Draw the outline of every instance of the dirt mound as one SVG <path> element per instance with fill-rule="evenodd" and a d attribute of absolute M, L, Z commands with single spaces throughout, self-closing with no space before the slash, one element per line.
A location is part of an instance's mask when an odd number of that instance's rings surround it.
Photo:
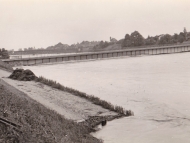
<path fill-rule="evenodd" d="M 30 70 L 26 69 L 28 70 L 21 69 L 17 69 L 13 71 L 13 72 L 9 77 L 9 78 L 22 81 L 31 81 L 36 79 L 37 78 L 34 73 Z"/>

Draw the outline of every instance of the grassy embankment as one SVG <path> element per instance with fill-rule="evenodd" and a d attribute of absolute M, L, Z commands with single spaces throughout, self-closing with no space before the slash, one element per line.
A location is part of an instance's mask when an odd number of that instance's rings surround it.
<path fill-rule="evenodd" d="M 11 126 L 8 126 L 0 122 L 0 142 L 4 142 L 7 140 L 17 141 L 22 143 L 23 142 L 54 142 L 66 142 L 70 143 L 75 142 L 84 142 L 97 143 L 102 141 L 93 137 L 89 134 L 92 130 L 92 127 L 98 123 L 100 123 L 102 119 L 98 117 L 93 118 L 93 117 L 86 121 L 88 124 L 78 124 L 70 120 L 65 119 L 65 118 L 54 111 L 48 109 L 42 105 L 28 97 L 28 96 L 12 87 L 10 88 L 6 88 L 10 86 L 6 84 L 2 85 L 3 81 L 0 81 L 0 99 L 1 97 L 0 104 L 0 117 L 4 116 L 4 118 L 11 120 L 22 126 L 20 130 L 21 132 L 12 128 Z M 78 91 L 71 88 L 65 87 L 54 81 L 46 79 L 42 77 L 40 77 L 35 80 L 37 81 L 58 89 L 62 90 L 87 99 L 93 103 L 101 106 L 112 111 L 114 111 L 120 114 L 120 116 L 112 117 L 107 117 L 108 121 L 118 117 L 125 116 L 129 116 L 133 114 L 131 111 L 128 111 L 119 106 L 114 106 L 109 103 L 98 98 Z M 8 67 L 3 65 L 3 68 L 10 70 L 12 70 Z M 96 120 L 94 123 L 94 118 Z"/>
<path fill-rule="evenodd" d="M 89 95 L 85 93 L 79 91 L 72 88 L 66 87 L 55 81 L 47 79 L 41 76 L 40 77 L 35 80 L 35 81 L 40 82 L 47 85 L 60 90 L 73 94 L 73 95 L 81 97 L 86 99 L 97 105 L 99 105 L 106 109 L 110 110 L 111 111 L 117 112 L 119 114 L 123 116 L 129 116 L 133 115 L 133 112 L 130 110 L 125 110 L 123 107 L 119 106 L 115 105 L 117 106 L 115 106 L 108 102 L 92 95 Z"/>
<path fill-rule="evenodd" d="M 11 72 L 13 71 L 13 69 L 11 65 L 6 64 L 0 60 L 0 68 Z"/>
<path fill-rule="evenodd" d="M 20 131 L 14 129 L 10 126 L 5 125 L 0 122 L 0 142 L 4 142 L 8 141 L 24 143 L 37 143 L 41 142 L 52 143 L 60 142 L 69 143 L 97 143 L 102 142 L 88 134 L 92 131 L 88 127 L 76 123 L 70 120 L 65 119 L 65 118 L 54 111 L 48 109 L 42 105 L 28 97 L 27 95 L 8 85 L 1 80 L 0 83 L 0 117 L 3 117 L 9 120 L 21 125 Z"/>
<path fill-rule="evenodd" d="M 54 111 L 47 108 L 30 98 L 25 94 L 7 84 L 0 79 L 0 119 L 6 119 L 14 123 L 21 125 L 21 128 L 17 129 L 12 126 L 4 124 L 0 120 L 0 142 L 5 143 L 5 142 L 26 143 L 37 143 L 41 142 L 52 143 L 82 143 L 80 142 L 89 143 L 87 142 L 94 143 L 101 143 L 102 141 L 95 138 L 89 134 L 93 130 L 87 126 L 73 122 L 72 120 L 68 120 Z M 0 67 L 5 70 L 12 71 L 12 67 L 7 65 L 0 61 Z"/>

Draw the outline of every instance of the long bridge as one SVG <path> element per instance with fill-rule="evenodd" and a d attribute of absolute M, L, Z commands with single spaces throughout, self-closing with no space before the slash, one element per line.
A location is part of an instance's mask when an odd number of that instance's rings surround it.
<path fill-rule="evenodd" d="M 77 54 L 63 55 L 58 55 L 42 57 L 25 58 L 19 59 L 9 59 L 3 60 L 5 63 L 10 64 L 15 66 L 20 65 L 27 66 L 32 65 L 43 64 L 48 63 L 73 61 L 90 60 L 110 58 L 117 57 L 121 57 L 126 56 L 130 57 L 132 56 L 151 55 L 168 54 L 186 52 L 190 52 L 190 44 L 178 45 L 168 46 L 156 47 L 140 48 L 128 49 L 109 51 L 98 52 L 86 53 Z"/>

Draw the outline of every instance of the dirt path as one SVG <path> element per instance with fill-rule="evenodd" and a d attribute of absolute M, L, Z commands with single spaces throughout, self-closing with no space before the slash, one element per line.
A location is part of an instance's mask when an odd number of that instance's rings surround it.
<path fill-rule="evenodd" d="M 6 81 L 4 82 L 9 83 L 6 86 L 12 85 L 10 86 L 14 87 L 20 91 L 24 92 L 26 94 L 31 98 L 37 101 L 47 107 L 58 112 L 60 114 L 64 116 L 65 118 L 70 119 L 77 121 L 81 121 L 88 118 L 88 116 L 97 116 L 112 115 L 116 115 L 117 113 L 109 111 L 110 110 L 105 109 L 100 106 L 94 104 L 87 100 L 73 95 L 69 93 L 58 90 L 45 85 L 44 84 L 32 81 L 20 81 L 14 80 L 7 78 L 10 74 L 9 72 L 5 71 L 4 71 L 0 69 L 0 76 L 1 80 Z"/>

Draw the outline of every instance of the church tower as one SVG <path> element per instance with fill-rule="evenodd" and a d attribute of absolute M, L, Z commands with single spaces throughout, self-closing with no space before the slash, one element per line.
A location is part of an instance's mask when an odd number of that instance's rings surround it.
<path fill-rule="evenodd" d="M 185 37 L 185 41 L 187 41 L 187 31 L 185 27 L 184 28 L 184 32 L 183 30 Z"/>

